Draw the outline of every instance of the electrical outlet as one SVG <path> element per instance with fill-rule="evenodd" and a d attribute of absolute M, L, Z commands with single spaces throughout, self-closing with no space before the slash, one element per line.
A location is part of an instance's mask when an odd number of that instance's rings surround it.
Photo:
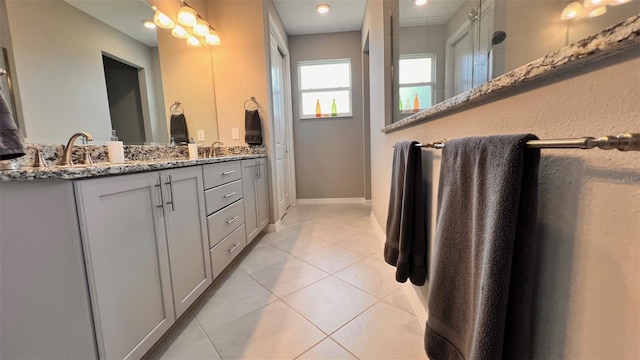
<path fill-rule="evenodd" d="M 239 139 L 239 129 L 237 128 L 232 128 L 232 139 Z"/>
<path fill-rule="evenodd" d="M 200 141 L 205 141 L 205 134 L 204 130 L 197 130 L 197 140 Z"/>

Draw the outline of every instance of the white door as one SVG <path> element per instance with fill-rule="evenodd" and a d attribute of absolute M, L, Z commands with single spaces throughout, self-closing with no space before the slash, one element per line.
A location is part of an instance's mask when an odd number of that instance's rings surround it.
<path fill-rule="evenodd" d="M 284 63 L 283 55 L 278 46 L 276 40 L 271 33 L 270 38 L 271 72 L 272 100 L 273 115 L 276 169 L 276 187 L 278 207 L 277 219 L 281 219 L 286 213 L 287 208 L 291 205 L 291 200 L 289 176 L 288 155 L 287 132 L 285 112 Z"/>

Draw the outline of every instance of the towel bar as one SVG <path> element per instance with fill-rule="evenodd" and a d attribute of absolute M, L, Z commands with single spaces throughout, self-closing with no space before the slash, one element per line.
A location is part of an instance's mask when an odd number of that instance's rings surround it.
<path fill-rule="evenodd" d="M 573 148 L 588 149 L 597 148 L 607 150 L 616 149 L 620 151 L 640 151 L 640 133 L 627 133 L 616 136 L 609 135 L 596 138 L 590 137 L 538 140 L 533 140 L 527 141 L 527 147 L 534 148 Z M 443 139 L 435 142 L 415 145 L 424 148 L 443 149 L 447 140 Z"/>

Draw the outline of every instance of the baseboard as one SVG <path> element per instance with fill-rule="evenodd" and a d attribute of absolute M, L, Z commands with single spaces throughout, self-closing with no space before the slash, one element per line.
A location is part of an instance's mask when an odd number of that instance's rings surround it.
<path fill-rule="evenodd" d="M 304 199 L 299 199 L 298 197 L 297 202 L 298 205 L 307 205 L 330 204 L 365 204 L 365 198 L 326 198 Z"/>
<path fill-rule="evenodd" d="M 416 291 L 416 287 L 408 281 L 402 285 L 402 287 L 410 302 L 413 310 L 417 317 L 421 327 L 424 331 L 426 328 L 426 323 L 428 315 L 428 312 L 426 308 L 422 303 Z"/>
<path fill-rule="evenodd" d="M 411 283 L 407 281 L 402 287 L 410 302 L 413 310 L 417 317 L 419 321 L 421 327 L 425 330 L 427 317 L 428 313 L 426 308 L 422 303 L 416 291 L 416 287 L 414 287 Z M 385 242 L 386 236 L 383 230 L 372 212 L 371 211 L 370 218 L 372 223 L 375 231 L 380 241 L 383 243 Z"/>
<path fill-rule="evenodd" d="M 370 214 L 370 219 L 374 227 L 374 229 L 380 241 L 384 244 L 386 237 L 385 233 L 382 229 L 380 225 L 374 215 L 372 211 Z"/>
<path fill-rule="evenodd" d="M 370 199 L 365 199 L 364 202 L 364 204 L 370 206 L 372 202 L 372 200 Z"/>
<path fill-rule="evenodd" d="M 279 220 L 274 224 L 268 224 L 265 228 L 265 232 L 276 232 L 280 229 L 281 225 L 281 220 Z"/>

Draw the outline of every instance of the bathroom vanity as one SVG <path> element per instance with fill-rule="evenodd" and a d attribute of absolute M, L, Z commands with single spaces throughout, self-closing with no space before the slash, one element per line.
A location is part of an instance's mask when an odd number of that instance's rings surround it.
<path fill-rule="evenodd" d="M 118 358 L 137 359 L 142 357 L 170 328 L 268 223 L 268 214 L 265 154 L 253 154 L 186 161 L 175 161 L 66 169 L 52 169 L 47 180 L 13 181 L 0 177 L 0 211 L 1 331 L 0 358 Z M 40 170 L 34 177 L 47 177 L 45 170 Z"/>

